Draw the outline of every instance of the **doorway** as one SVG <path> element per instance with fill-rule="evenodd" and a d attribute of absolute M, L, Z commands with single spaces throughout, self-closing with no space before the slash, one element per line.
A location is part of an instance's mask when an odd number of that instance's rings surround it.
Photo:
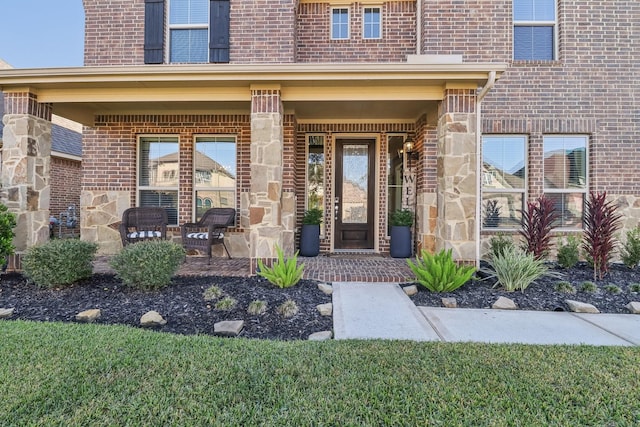
<path fill-rule="evenodd" d="M 334 246 L 335 250 L 373 250 L 375 243 L 375 181 L 376 174 L 375 163 L 375 139 L 336 139 L 336 154 L 334 212 L 335 229 Z"/>

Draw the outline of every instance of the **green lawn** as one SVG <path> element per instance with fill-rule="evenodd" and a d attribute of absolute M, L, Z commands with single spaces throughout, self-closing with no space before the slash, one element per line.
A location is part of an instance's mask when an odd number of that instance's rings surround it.
<path fill-rule="evenodd" d="M 0 326 L 0 426 L 175 425 L 444 425 L 496 426 L 563 425 L 628 426 L 640 424 L 640 348 L 453 344 L 375 341 L 371 342 L 277 342 L 170 335 L 124 327 L 1 321 Z"/>

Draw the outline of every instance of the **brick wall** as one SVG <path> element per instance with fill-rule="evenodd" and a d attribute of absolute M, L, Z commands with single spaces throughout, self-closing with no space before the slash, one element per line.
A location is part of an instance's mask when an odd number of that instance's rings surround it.
<path fill-rule="evenodd" d="M 85 15 L 85 35 L 84 58 L 85 66 L 112 65 L 137 65 L 144 64 L 144 15 L 145 9 L 144 0 L 83 0 Z"/>
<path fill-rule="evenodd" d="M 51 160 L 50 213 L 58 217 L 61 211 L 66 211 L 70 205 L 75 205 L 79 215 L 80 201 L 81 177 L 82 165 L 80 161 L 57 157 L 52 156 Z"/>
<path fill-rule="evenodd" d="M 296 31 L 295 0 L 256 0 L 252 1 L 238 0 L 232 0 L 230 6 L 230 59 L 232 63 L 290 63 L 295 61 L 295 35 Z"/>
<path fill-rule="evenodd" d="M 465 62 L 507 62 L 511 59 L 512 31 L 512 0 L 438 0 L 438 1 L 423 1 L 422 26 L 422 46 L 421 53 L 426 54 L 462 55 Z"/>
<path fill-rule="evenodd" d="M 590 136 L 590 189 L 617 194 L 636 194 L 640 192 L 640 174 L 637 145 L 640 140 L 639 112 L 640 86 L 638 82 L 640 47 L 634 28 L 640 20 L 640 2 L 632 0 L 599 1 L 591 0 L 559 1 L 559 59 L 553 62 L 515 61 L 483 101 L 483 133 L 512 133 L 529 135 L 529 188 L 531 198 L 541 194 L 543 182 L 542 159 L 542 137 L 546 134 L 586 134 Z"/>
<path fill-rule="evenodd" d="M 382 39 L 362 39 L 362 27 L 363 7 L 372 5 L 365 3 L 340 4 L 339 7 L 348 7 L 350 15 L 350 38 L 346 40 L 331 40 L 330 29 L 331 7 L 330 3 L 308 3 L 300 4 L 298 12 L 297 62 L 404 62 L 408 54 L 414 54 L 416 49 L 415 19 L 415 2 L 409 1 L 395 1 L 373 5 L 381 7 L 382 15 Z"/>
<path fill-rule="evenodd" d="M 83 137 L 83 169 L 82 190 L 102 190 L 129 191 L 131 195 L 131 206 L 135 206 L 136 188 L 136 147 L 138 135 L 179 135 L 180 145 L 180 182 L 178 223 L 193 221 L 193 146 L 194 136 L 202 134 L 234 134 L 237 139 L 237 208 L 240 209 L 240 193 L 250 190 L 250 119 L 248 115 L 128 115 L 126 116 L 97 116 L 95 128 L 86 128 Z"/>

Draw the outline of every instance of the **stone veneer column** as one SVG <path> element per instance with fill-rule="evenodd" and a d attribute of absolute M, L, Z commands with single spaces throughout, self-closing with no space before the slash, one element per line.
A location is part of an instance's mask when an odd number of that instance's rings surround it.
<path fill-rule="evenodd" d="M 3 123 L 2 184 L 7 199 L 2 201 L 11 211 L 17 214 L 16 236 L 14 240 L 16 252 L 20 253 L 30 247 L 49 240 L 50 168 L 51 140 L 51 105 L 38 103 L 36 95 L 25 92 L 5 94 Z"/>
<path fill-rule="evenodd" d="M 436 245 L 439 250 L 452 248 L 454 260 L 476 262 L 476 227 L 477 179 L 478 167 L 477 163 L 476 122 L 476 91 L 469 89 L 447 89 L 439 110 L 437 162 L 438 214 L 436 232 Z"/>
<path fill-rule="evenodd" d="M 283 110 L 279 88 L 252 88 L 251 135 L 251 180 L 249 200 L 250 244 L 251 264 L 254 269 L 256 259 L 272 259 L 276 257 L 275 245 L 280 246 L 286 255 L 291 255 L 293 251 L 293 239 L 286 239 L 288 245 L 284 245 L 282 219 L 283 171 Z"/>

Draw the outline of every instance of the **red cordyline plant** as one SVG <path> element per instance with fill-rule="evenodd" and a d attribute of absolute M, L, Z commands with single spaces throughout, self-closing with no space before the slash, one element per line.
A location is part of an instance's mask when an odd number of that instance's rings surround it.
<path fill-rule="evenodd" d="M 540 260 L 546 257 L 551 246 L 551 232 L 554 221 L 558 218 L 554 204 L 552 200 L 542 195 L 534 202 L 527 202 L 527 209 L 521 211 L 522 217 L 520 234 L 524 237 L 525 241 L 523 249 L 528 253 L 532 254 L 536 260 Z"/>
<path fill-rule="evenodd" d="M 593 263 L 594 273 L 594 280 L 603 278 L 604 274 L 608 271 L 610 262 L 615 245 L 615 239 L 614 234 L 620 227 L 620 223 L 621 215 L 617 213 L 617 206 L 610 201 L 606 201 L 606 192 L 600 193 L 596 193 L 590 192 L 589 198 L 585 204 L 586 208 L 584 222 L 585 229 L 583 245 L 582 246 L 586 253 L 588 259 Z"/>

